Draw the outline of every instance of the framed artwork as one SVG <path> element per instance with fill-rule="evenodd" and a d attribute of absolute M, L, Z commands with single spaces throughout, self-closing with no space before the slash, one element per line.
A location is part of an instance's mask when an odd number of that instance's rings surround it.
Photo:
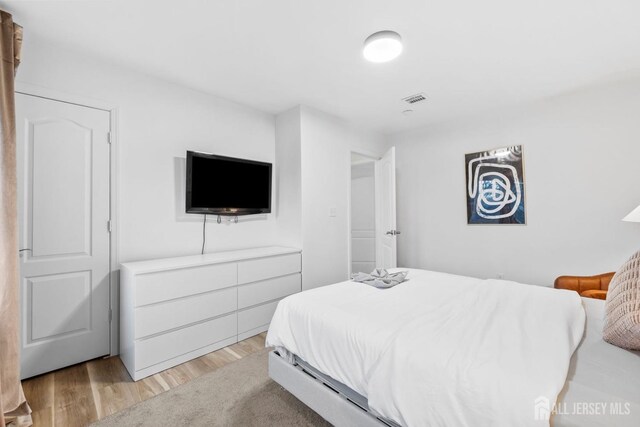
<path fill-rule="evenodd" d="M 469 154 L 465 155 L 466 190 L 467 208 L 467 223 L 472 225 L 479 224 L 501 224 L 526 225 L 523 155 L 522 145 L 517 145 Z"/>

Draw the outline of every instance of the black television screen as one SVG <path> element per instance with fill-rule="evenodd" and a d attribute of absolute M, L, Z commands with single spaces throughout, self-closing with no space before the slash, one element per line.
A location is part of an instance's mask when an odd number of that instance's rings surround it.
<path fill-rule="evenodd" d="M 267 163 L 189 151 L 187 155 L 186 176 L 186 213 L 193 213 L 225 215 L 244 215 L 271 212 L 272 165 Z"/>

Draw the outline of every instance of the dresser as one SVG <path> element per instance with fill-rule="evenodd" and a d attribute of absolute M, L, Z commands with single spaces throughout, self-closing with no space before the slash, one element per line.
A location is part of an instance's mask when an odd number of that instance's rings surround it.
<path fill-rule="evenodd" d="M 191 256 L 127 263 L 121 264 L 120 305 L 120 356 L 131 377 L 136 381 L 153 374 L 267 330 L 279 300 L 291 294 L 301 291 L 301 253 L 300 249 L 281 247 L 264 247 Z"/>

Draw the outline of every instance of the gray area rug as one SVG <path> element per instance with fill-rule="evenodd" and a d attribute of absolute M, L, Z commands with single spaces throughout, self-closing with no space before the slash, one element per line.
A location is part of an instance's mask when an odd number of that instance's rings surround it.
<path fill-rule="evenodd" d="M 327 422 L 292 395 L 270 379 L 268 375 L 268 349 L 246 357 L 189 382 L 92 424 L 93 427 L 150 426 L 273 426 L 330 426 Z"/>

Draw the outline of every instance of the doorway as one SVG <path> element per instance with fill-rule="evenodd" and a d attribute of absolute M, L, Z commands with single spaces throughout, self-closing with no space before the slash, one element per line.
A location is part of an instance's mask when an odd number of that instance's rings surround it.
<path fill-rule="evenodd" d="M 376 268 L 375 213 L 375 159 L 358 153 L 351 153 L 351 190 L 350 194 L 351 216 L 351 234 L 350 238 L 351 246 L 351 273 L 364 272 L 369 273 Z"/>
<path fill-rule="evenodd" d="M 351 151 L 351 163 L 349 207 L 350 220 L 349 227 L 349 264 L 350 274 L 358 272 L 370 273 L 376 268 L 388 269 L 397 267 L 397 239 L 401 233 L 396 228 L 396 181 L 395 148 L 392 147 L 380 158 Z"/>

